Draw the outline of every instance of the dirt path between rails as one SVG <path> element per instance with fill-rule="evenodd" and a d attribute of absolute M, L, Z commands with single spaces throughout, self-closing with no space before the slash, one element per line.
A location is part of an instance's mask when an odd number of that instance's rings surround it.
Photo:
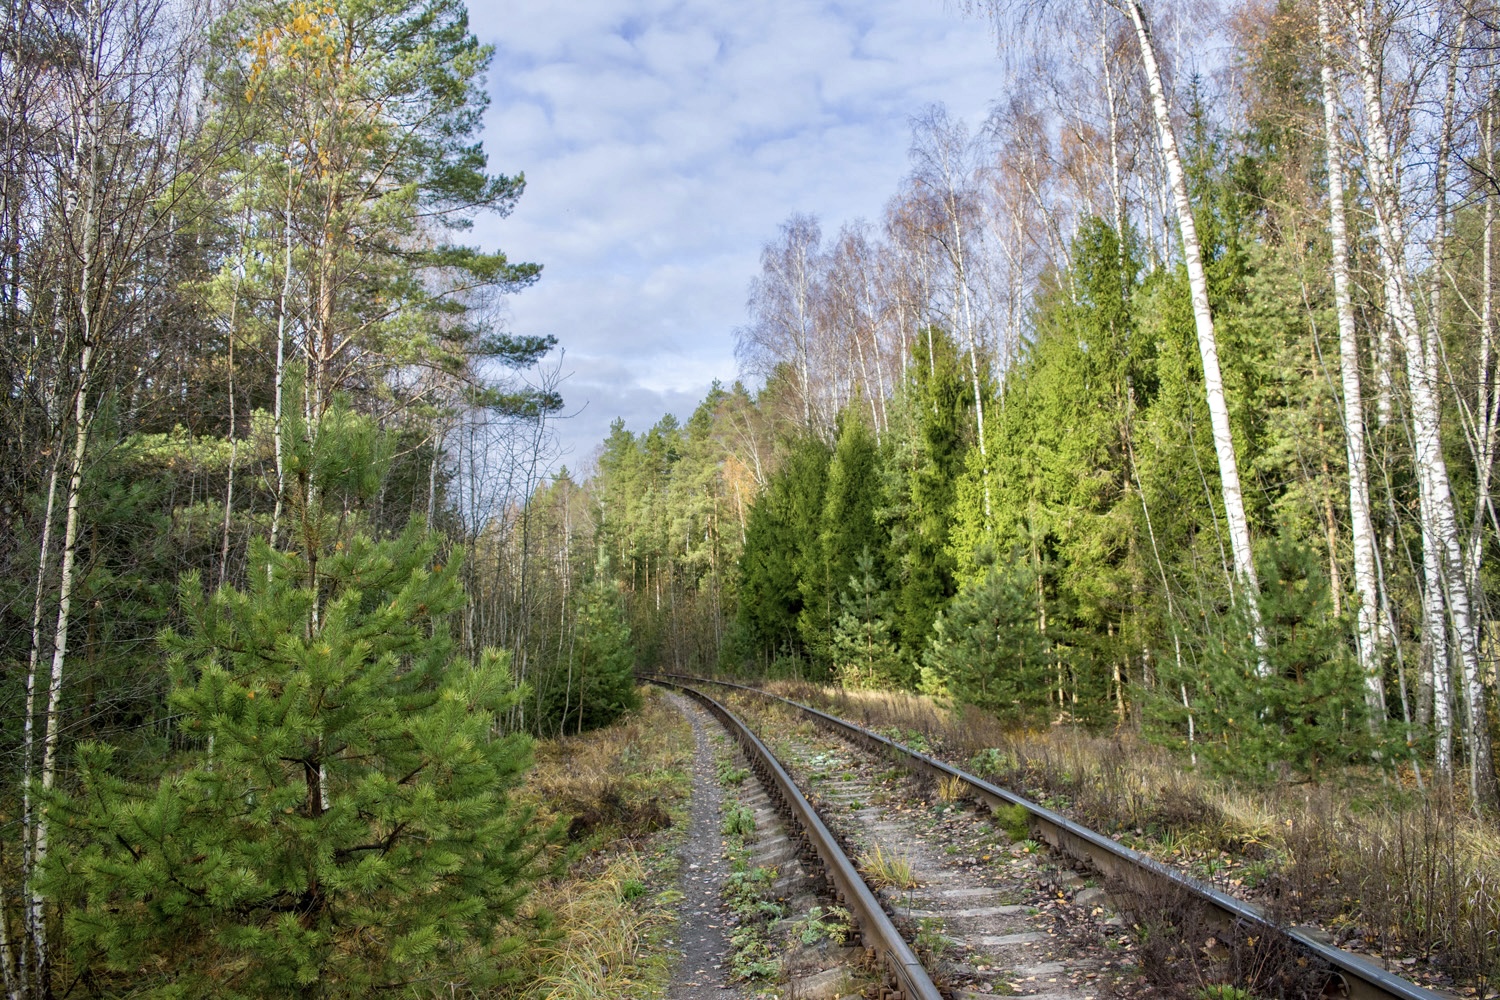
<path fill-rule="evenodd" d="M 731 870 L 725 855 L 721 827 L 723 792 L 717 777 L 714 750 L 711 742 L 712 722 L 704 711 L 679 694 L 668 692 L 667 699 L 691 722 L 695 743 L 690 829 L 682 850 L 681 890 L 684 896 L 679 908 L 679 942 L 682 958 L 673 975 L 668 1000 L 747 1000 L 752 994 L 728 982 L 731 949 L 728 916 L 723 907 L 720 890 Z"/>

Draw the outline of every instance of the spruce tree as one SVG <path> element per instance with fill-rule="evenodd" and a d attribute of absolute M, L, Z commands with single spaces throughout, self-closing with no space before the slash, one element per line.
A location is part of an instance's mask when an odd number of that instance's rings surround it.
<path fill-rule="evenodd" d="M 856 569 L 840 598 L 841 614 L 834 627 L 833 646 L 836 677 L 845 687 L 868 688 L 909 687 L 911 674 L 894 641 L 890 597 L 874 573 L 875 560 L 867 547 L 856 559 Z"/>
<path fill-rule="evenodd" d="M 937 620 L 924 660 L 928 686 L 943 686 L 957 701 L 988 711 L 1004 722 L 1026 725 L 1044 723 L 1048 707 L 1049 644 L 1037 627 L 1034 602 L 1035 576 L 1024 561 L 1016 560 L 992 566 L 981 582 L 965 587 Z"/>
<path fill-rule="evenodd" d="M 765 659 L 786 656 L 798 662 L 809 653 L 808 636 L 821 641 L 820 667 L 826 660 L 832 600 L 820 532 L 831 452 L 823 441 L 809 435 L 791 441 L 783 462 L 749 512 L 739 575 L 739 605 L 736 624 L 737 644 L 743 656 Z"/>
<path fill-rule="evenodd" d="M 956 345 L 944 331 L 930 327 L 913 342 L 913 356 L 899 409 L 908 423 L 893 444 L 891 460 L 885 462 L 888 504 L 886 514 L 891 535 L 891 573 L 895 589 L 900 647 L 911 660 L 919 659 L 939 610 L 956 593 L 955 558 L 948 545 L 954 515 L 955 483 L 963 473 L 967 453 L 972 449 L 972 400 Z"/>
<path fill-rule="evenodd" d="M 884 589 L 884 555 L 889 545 L 889 534 L 875 516 L 881 499 L 879 453 L 873 436 L 864 423 L 861 414 L 851 408 L 842 416 L 840 433 L 828 470 L 827 487 L 821 512 L 819 537 L 825 565 L 815 581 L 815 587 L 804 591 L 805 605 L 801 625 L 805 641 L 817 656 L 834 659 L 834 633 L 847 585 L 868 575 Z"/>

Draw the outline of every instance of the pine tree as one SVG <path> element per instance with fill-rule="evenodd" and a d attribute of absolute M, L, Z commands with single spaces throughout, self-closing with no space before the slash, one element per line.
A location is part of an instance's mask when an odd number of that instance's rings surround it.
<path fill-rule="evenodd" d="M 1248 610 L 1234 605 L 1217 634 L 1206 637 L 1201 654 L 1201 686 L 1193 702 L 1199 741 L 1196 749 L 1219 771 L 1262 781 L 1273 780 L 1287 773 L 1316 779 L 1329 764 L 1366 762 L 1375 749 L 1386 749 L 1368 727 L 1361 667 L 1347 645 L 1347 618 L 1333 614 L 1330 588 L 1316 552 L 1300 541 L 1281 536 L 1264 544 L 1260 576 L 1267 581 L 1260 607 L 1265 636 L 1263 676 L 1249 630 Z M 1156 708 L 1170 718 L 1186 711 L 1170 701 Z M 1166 690 L 1175 689 L 1178 679 L 1168 671 Z"/>
<path fill-rule="evenodd" d="M 531 759 L 526 736 L 497 736 L 499 717 L 517 698 L 504 654 L 488 652 L 475 664 L 455 659 L 445 620 L 463 604 L 456 566 L 435 566 L 437 544 L 416 526 L 386 542 L 356 534 L 319 563 L 320 594 L 309 587 L 306 557 L 256 543 L 250 587 L 203 593 L 195 573 L 184 581 L 182 601 L 187 628 L 163 635 L 182 750 L 155 783 L 135 784 L 116 776 L 108 745 L 80 747 L 81 791 L 53 803 L 82 846 L 48 871 L 49 891 L 63 902 L 73 960 L 93 977 L 127 977 L 135 995 L 236 997 L 361 996 L 431 978 L 478 986 L 495 979 L 511 942 L 496 934 L 499 921 L 513 913 L 537 867 L 545 837 L 508 798 Z"/>

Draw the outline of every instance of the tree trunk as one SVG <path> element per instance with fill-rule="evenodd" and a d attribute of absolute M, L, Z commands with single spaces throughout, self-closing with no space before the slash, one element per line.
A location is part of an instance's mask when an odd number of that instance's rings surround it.
<path fill-rule="evenodd" d="M 1333 79 L 1331 31 L 1327 0 L 1320 0 L 1318 8 L 1319 29 L 1322 52 L 1321 78 L 1324 109 L 1325 150 L 1329 190 L 1329 224 L 1335 304 L 1339 334 L 1341 380 L 1356 593 L 1359 599 L 1356 617 L 1357 652 L 1365 684 L 1365 697 L 1372 731 L 1387 717 L 1379 637 L 1379 599 L 1375 562 L 1375 538 L 1369 494 L 1362 391 L 1357 334 L 1352 303 L 1342 158 L 1339 148 L 1336 92 Z"/>
<path fill-rule="evenodd" d="M 61 701 L 75 580 L 82 478 L 91 422 L 88 410 L 89 379 L 93 352 L 93 329 L 88 316 L 84 326 L 84 342 L 74 416 L 75 431 L 66 498 L 66 515 L 60 571 L 58 615 L 54 634 L 51 667 L 46 701 L 45 728 L 39 777 L 43 793 L 54 788 L 61 731 Z M 45 900 L 34 882 L 46 861 L 49 848 L 49 825 L 45 809 L 33 813 L 32 849 L 27 874 L 31 897 L 30 930 L 33 939 L 34 973 L 39 996 L 50 996 L 50 947 L 45 916 Z M 86 263 L 82 297 L 87 303 L 90 287 Z"/>
<path fill-rule="evenodd" d="M 286 493 L 286 476 L 284 424 L 285 347 L 287 318 L 292 274 L 292 183 L 289 175 L 284 214 L 285 241 L 283 281 L 277 308 L 277 338 L 275 358 L 273 410 L 273 444 L 276 475 L 276 491 L 269 540 L 272 549 L 276 548 Z M 272 570 L 267 566 L 268 577 Z"/>
<path fill-rule="evenodd" d="M 1258 602 L 1259 590 L 1218 356 L 1217 344 L 1209 301 L 1206 274 L 1183 169 L 1146 14 L 1140 0 L 1124 0 L 1135 29 L 1152 100 L 1161 149 L 1171 185 L 1183 247 L 1215 449 L 1221 480 L 1221 489 L 1239 593 L 1251 618 L 1253 635 L 1258 648 L 1265 649 L 1265 636 L 1260 621 Z M 1262 656 L 1257 668 L 1262 677 L 1268 675 L 1269 665 Z"/>
<path fill-rule="evenodd" d="M 230 547 L 235 476 L 239 440 L 236 434 L 235 376 L 234 352 L 238 299 L 246 265 L 245 256 L 246 252 L 245 245 L 249 221 L 248 210 L 239 235 L 240 243 L 240 258 L 237 264 L 227 325 L 228 433 L 231 445 L 231 452 L 227 478 L 218 585 L 222 587 L 226 584 Z"/>
<path fill-rule="evenodd" d="M 1406 369 L 1424 545 L 1423 560 L 1428 586 L 1426 628 L 1435 647 L 1446 626 L 1442 606 L 1446 605 L 1467 696 L 1467 726 L 1472 734 L 1470 787 L 1475 803 L 1488 808 L 1500 803 L 1491 753 L 1486 703 L 1478 658 L 1478 645 L 1449 476 L 1441 445 L 1440 400 L 1431 376 L 1435 366 L 1418 320 L 1406 263 L 1406 232 L 1390 158 L 1390 142 L 1384 122 L 1379 80 L 1380 73 L 1363 7 L 1355 6 L 1353 22 L 1366 115 L 1366 158 L 1382 260 L 1386 273 L 1387 305 L 1406 355 Z M 1448 664 L 1433 661 L 1435 691 Z"/>
<path fill-rule="evenodd" d="M 1496 532 L 1500 536 L 1500 522 L 1496 519 L 1492 494 L 1492 479 L 1500 417 L 1500 394 L 1493 385 L 1492 360 L 1494 356 L 1494 250 L 1495 204 L 1489 185 L 1484 185 L 1479 360 L 1477 365 L 1475 417 L 1476 429 L 1476 497 L 1468 544 L 1468 563 L 1471 592 L 1481 594 L 1480 573 L 1484 551 L 1484 529 L 1487 517 Z M 1495 178 L 1495 112 L 1493 95 L 1483 117 L 1484 125 L 1479 133 L 1484 144 L 1485 176 Z"/>

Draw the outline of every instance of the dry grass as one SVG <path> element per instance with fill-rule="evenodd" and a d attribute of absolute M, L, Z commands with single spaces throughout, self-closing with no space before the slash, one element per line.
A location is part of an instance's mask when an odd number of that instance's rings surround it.
<path fill-rule="evenodd" d="M 962 779 L 956 776 L 944 776 L 937 781 L 937 793 L 939 800 L 945 803 L 955 803 L 965 798 L 969 787 Z"/>
<path fill-rule="evenodd" d="M 586 878 L 574 878 L 555 884 L 537 895 L 535 904 L 553 913 L 558 931 L 554 943 L 533 953 L 536 970 L 525 989 L 513 995 L 531 1000 L 598 1000 L 605 998 L 663 996 L 664 988 L 661 949 L 653 946 L 656 933 L 670 921 L 670 913 L 651 901 L 641 906 L 635 887 L 646 885 L 653 875 L 647 863 L 632 851 L 626 851 Z"/>
<path fill-rule="evenodd" d="M 892 850 L 888 852 L 877 843 L 867 851 L 860 854 L 854 861 L 868 884 L 873 888 L 914 889 L 920 884 L 915 878 L 909 858 Z"/>
<path fill-rule="evenodd" d="M 1382 814 L 1350 814 L 1336 797 L 1323 793 L 1308 797 L 1299 813 L 1289 816 L 1280 839 L 1286 856 L 1272 883 L 1278 908 L 1295 921 L 1317 921 L 1335 929 L 1339 937 L 1387 955 L 1435 961 L 1459 983 L 1476 987 L 1482 996 L 1500 984 L 1500 831 L 1459 811 L 1439 795 L 1413 796 Z"/>
<path fill-rule="evenodd" d="M 1492 821 L 1478 820 L 1442 794 L 1412 792 L 1373 774 L 1344 773 L 1335 784 L 1248 788 L 1216 781 L 1166 750 L 1126 733 L 1099 735 L 1068 727 L 1022 732 L 1008 731 L 983 713 L 959 710 L 925 697 L 903 693 L 843 690 L 783 681 L 769 686 L 778 694 L 811 704 L 928 750 L 1143 850 L 1188 866 L 1193 873 L 1266 904 L 1279 920 L 1320 923 L 1342 943 L 1402 961 L 1406 974 L 1435 973 L 1487 997 L 1500 985 L 1500 832 Z"/>
<path fill-rule="evenodd" d="M 608 843 L 616 839 L 645 837 L 672 824 L 671 805 L 687 794 L 687 767 L 693 748 L 688 725 L 676 711 L 656 697 L 646 694 L 642 710 L 604 729 L 579 736 L 537 742 L 536 764 L 526 784 L 526 793 L 544 812 L 569 816 L 568 840 Z"/>
<path fill-rule="evenodd" d="M 522 795 L 544 815 L 567 821 L 572 859 L 567 874 L 537 887 L 528 900 L 519 925 L 548 927 L 541 945 L 525 952 L 517 985 L 498 994 L 506 1000 L 588 1000 L 665 997 L 672 953 L 666 942 L 675 920 L 677 858 L 675 853 L 691 787 L 692 734 L 688 723 L 653 690 L 643 692 L 643 710 L 611 726 L 585 735 L 537 743 L 537 763 Z"/>

